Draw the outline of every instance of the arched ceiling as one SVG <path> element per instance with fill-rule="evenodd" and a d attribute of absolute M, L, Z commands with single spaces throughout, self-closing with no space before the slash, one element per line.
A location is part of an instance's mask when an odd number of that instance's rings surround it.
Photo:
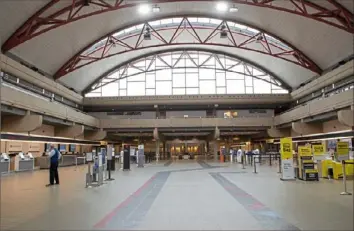
<path fill-rule="evenodd" d="M 91 0 L 88 6 L 84 6 L 84 0 L 63 1 L 55 0 L 38 0 L 34 1 L 0 1 L 0 20 L 4 22 L 0 26 L 0 41 L 3 52 L 12 54 L 53 76 L 66 63 L 73 57 L 92 43 L 106 35 L 121 28 L 158 18 L 179 16 L 198 15 L 231 20 L 257 28 L 283 40 L 298 50 L 322 70 L 326 69 L 352 54 L 354 49 L 352 41 L 354 32 L 353 19 L 353 1 L 343 0 L 293 0 L 289 1 L 279 0 L 238 0 L 228 1 L 230 5 L 234 4 L 238 9 L 238 13 L 218 13 L 215 9 L 216 1 L 206 0 L 154 0 L 150 1 L 132 0 Z M 264 54 L 230 47 L 219 47 L 211 44 L 207 49 L 229 52 L 263 66 L 280 77 L 292 87 L 296 87 L 303 82 L 318 74 L 314 70 L 305 68 L 300 65 Z M 161 50 L 172 49 L 171 47 L 151 47 L 107 58 L 75 70 L 64 75 L 59 81 L 79 91 L 83 90 L 96 78 L 125 60 Z M 162 12 L 142 17 L 137 12 L 137 7 L 142 3 L 157 3 Z M 197 47 L 201 45 L 187 45 L 174 45 L 173 48 L 182 47 Z"/>

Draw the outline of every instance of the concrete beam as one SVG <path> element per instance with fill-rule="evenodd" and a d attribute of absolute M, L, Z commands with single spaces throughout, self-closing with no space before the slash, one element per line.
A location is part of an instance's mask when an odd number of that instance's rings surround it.
<path fill-rule="evenodd" d="M 338 119 L 340 123 L 347 126 L 352 127 L 354 126 L 354 110 L 341 110 L 337 112 Z"/>
<path fill-rule="evenodd" d="M 284 128 L 278 129 L 274 127 L 273 127 L 269 129 L 267 129 L 267 132 L 269 136 L 274 138 L 287 137 L 291 136 L 291 129 L 289 128 Z"/>
<path fill-rule="evenodd" d="M 323 133 L 323 128 L 322 123 L 314 124 L 310 123 L 298 122 L 292 122 L 292 127 L 293 131 L 299 134 L 300 135 L 305 135 L 314 134 Z"/>
<path fill-rule="evenodd" d="M 30 132 L 35 130 L 41 127 L 42 126 L 43 118 L 41 115 L 30 115 L 28 114 L 24 116 L 18 116 L 14 115 L 8 116 L 2 116 L 1 125 L 1 131 L 8 132 Z"/>
<path fill-rule="evenodd" d="M 74 138 L 78 138 L 80 136 L 84 133 L 84 126 L 82 125 L 74 125 L 72 126 L 67 126 L 55 127 L 55 136 L 58 137 Z"/>
<path fill-rule="evenodd" d="M 107 135 L 107 131 L 99 130 L 95 130 L 97 131 L 85 131 L 84 134 L 84 138 L 87 140 L 99 141 L 104 139 Z"/>

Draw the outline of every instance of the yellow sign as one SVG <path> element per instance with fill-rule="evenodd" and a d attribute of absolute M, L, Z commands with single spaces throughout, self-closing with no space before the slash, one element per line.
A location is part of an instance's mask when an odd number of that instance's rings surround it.
<path fill-rule="evenodd" d="M 340 155 L 348 155 L 349 153 L 349 143 L 347 142 L 337 142 L 337 154 Z"/>
<path fill-rule="evenodd" d="M 281 159 L 289 159 L 293 158 L 292 147 L 292 139 L 290 138 L 282 138 L 281 140 L 280 138 L 281 152 Z"/>
<path fill-rule="evenodd" d="M 274 139 L 266 139 L 266 143 L 274 143 Z"/>
<path fill-rule="evenodd" d="M 310 156 L 312 155 L 311 151 L 311 147 L 307 146 L 299 146 L 298 148 L 298 152 L 300 156 Z"/>
<path fill-rule="evenodd" d="M 313 153 L 315 156 L 318 155 L 324 155 L 325 151 L 324 149 L 324 145 L 320 145 L 316 144 L 317 145 L 312 145 Z"/>

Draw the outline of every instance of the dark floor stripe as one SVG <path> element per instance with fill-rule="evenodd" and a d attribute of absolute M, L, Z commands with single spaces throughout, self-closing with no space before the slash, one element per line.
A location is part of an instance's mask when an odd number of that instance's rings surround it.
<path fill-rule="evenodd" d="M 163 186 L 167 180 L 170 174 L 169 172 L 159 172 L 151 178 L 140 188 L 134 193 L 119 205 L 110 213 L 94 226 L 95 228 L 100 229 L 105 229 L 124 230 L 131 229 L 137 227 L 144 218 L 146 214 L 149 210 L 152 204 L 158 195 Z"/>
<path fill-rule="evenodd" d="M 170 160 L 163 165 L 166 166 L 166 167 L 171 165 L 173 162 L 174 161 Z"/>
<path fill-rule="evenodd" d="M 300 230 L 299 228 L 289 223 L 284 219 L 280 217 L 280 216 L 260 202 L 255 198 L 243 190 L 241 189 L 224 177 L 219 173 L 209 173 L 214 179 L 236 199 L 239 203 L 243 205 L 248 212 L 259 222 L 263 229 L 268 230 Z"/>

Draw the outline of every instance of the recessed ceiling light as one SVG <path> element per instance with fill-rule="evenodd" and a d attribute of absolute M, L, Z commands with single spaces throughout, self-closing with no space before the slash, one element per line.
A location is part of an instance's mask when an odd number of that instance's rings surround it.
<path fill-rule="evenodd" d="M 140 14 L 148 14 L 151 10 L 150 6 L 145 4 L 141 5 L 140 4 L 138 11 Z"/>
<path fill-rule="evenodd" d="M 226 12 L 228 9 L 228 4 L 225 2 L 218 2 L 216 6 L 216 9 L 221 12 Z"/>
<path fill-rule="evenodd" d="M 234 12 L 238 12 L 238 8 L 234 6 L 232 6 L 231 8 L 230 6 L 229 12 L 234 13 Z"/>

